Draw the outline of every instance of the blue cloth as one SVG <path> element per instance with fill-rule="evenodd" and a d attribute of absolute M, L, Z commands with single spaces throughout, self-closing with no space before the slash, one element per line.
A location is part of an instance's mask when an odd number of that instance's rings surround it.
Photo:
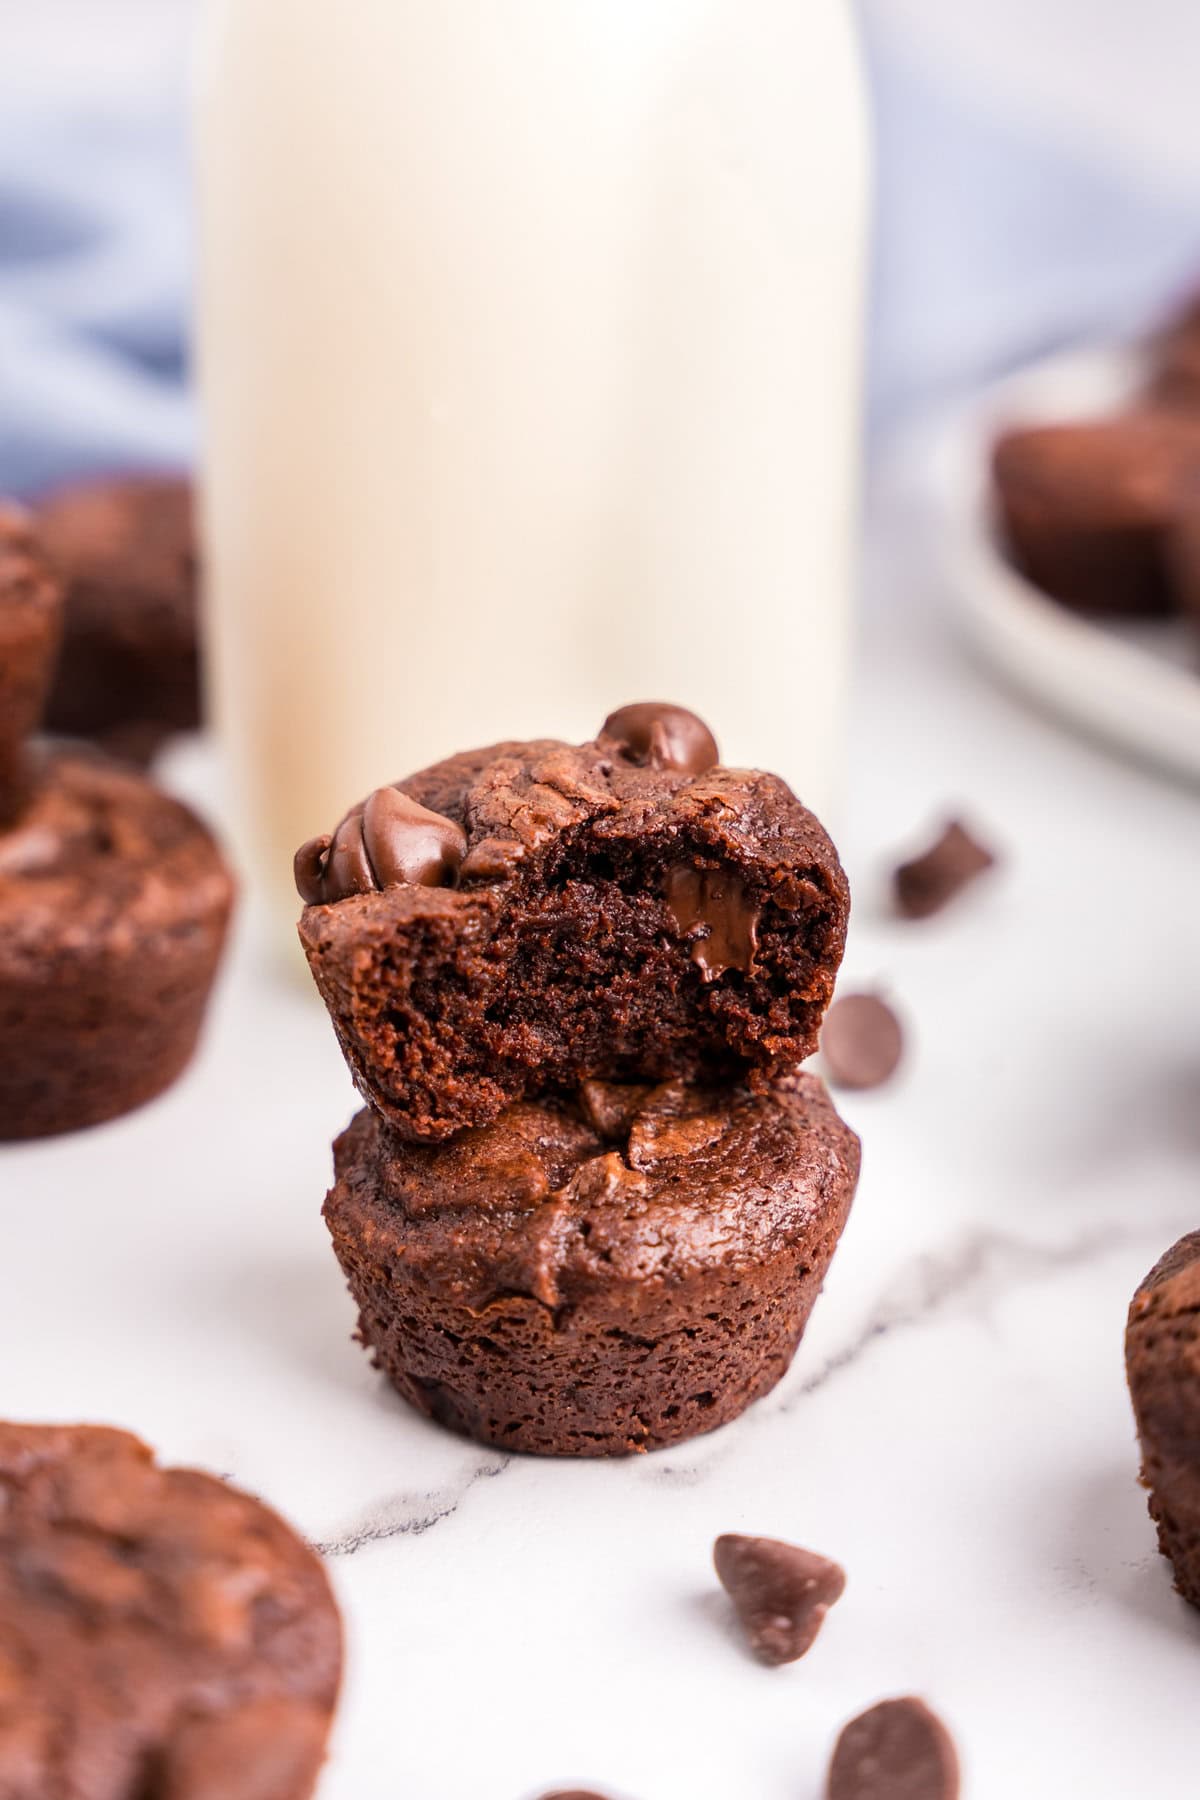
<path fill-rule="evenodd" d="M 192 278 L 184 93 L 188 0 L 40 0 L 34 9 L 13 7 L 0 54 L 0 490 L 29 493 L 66 478 L 105 468 L 186 465 L 194 452 L 194 420 L 186 373 L 187 322 Z M 922 409 L 1071 338 L 1130 330 L 1188 286 L 1200 267 L 1200 196 L 1123 168 L 1103 144 L 1056 140 L 1009 99 L 992 106 L 962 98 L 953 77 L 888 0 L 859 0 L 875 119 L 877 208 L 869 367 L 871 416 L 877 443 Z M 119 31 L 132 56 L 106 60 L 97 53 Z M 1113 105 L 1151 106 L 1155 96 L 1122 88 Z M 40 74 L 31 48 L 41 33 Z M 55 33 L 47 51 L 47 14 Z"/>
<path fill-rule="evenodd" d="M 1071 342 L 1131 336 L 1200 286 L 1200 193 L 1137 176 L 1097 144 L 1086 148 L 1011 109 L 968 98 L 912 44 L 881 25 L 885 7 L 876 7 L 876 28 L 866 33 L 865 51 L 875 136 L 875 221 L 868 363 L 870 413 L 875 440 L 933 406 Z"/>
<path fill-rule="evenodd" d="M 0 77 L 0 491 L 27 495 L 63 479 L 105 469 L 186 466 L 193 452 L 193 418 L 185 371 L 185 328 L 191 279 L 189 192 L 183 119 L 176 91 L 139 109 L 116 104 L 102 92 L 58 109 L 45 98 L 23 99 Z"/>

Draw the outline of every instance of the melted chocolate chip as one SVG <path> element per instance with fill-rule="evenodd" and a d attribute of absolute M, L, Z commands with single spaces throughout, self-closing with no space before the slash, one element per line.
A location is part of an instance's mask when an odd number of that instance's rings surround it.
<path fill-rule="evenodd" d="M 942 1722 L 917 1698 L 905 1697 L 879 1703 L 845 1726 L 835 1748 L 827 1780 L 826 1800 L 956 1800 L 959 1793 L 959 1766 L 953 1741 Z"/>
<path fill-rule="evenodd" d="M 840 1598 L 846 1584 L 843 1568 L 826 1557 L 777 1540 L 728 1534 L 718 1538 L 714 1547 L 714 1562 L 719 1579 L 729 1594 L 755 1655 L 773 1667 L 801 1658 L 814 1642 L 830 1606 Z"/>
<path fill-rule="evenodd" d="M 949 823 L 935 844 L 920 856 L 897 867 L 892 878 L 896 909 L 904 916 L 913 919 L 928 917 L 939 911 L 976 877 L 994 865 L 995 855 L 971 835 L 960 822 Z"/>
<path fill-rule="evenodd" d="M 378 885 L 367 853 L 361 812 L 354 812 L 343 819 L 336 828 L 326 857 L 322 879 L 327 896 L 333 900 L 372 891 Z"/>
<path fill-rule="evenodd" d="M 835 1085 L 851 1089 L 872 1089 L 887 1081 L 899 1065 L 903 1052 L 903 1032 L 899 1019 L 889 1005 L 877 995 L 863 993 L 840 996 L 831 1006 L 821 1027 L 820 1050 L 830 1081 Z"/>
<path fill-rule="evenodd" d="M 393 786 L 376 789 L 364 803 L 347 814 L 331 837 L 313 838 L 297 851 L 293 866 L 297 888 L 306 904 L 334 903 L 352 895 L 404 884 L 440 887 L 452 884 L 466 854 L 466 835 L 455 821 L 427 809 Z"/>
<path fill-rule="evenodd" d="M 665 886 L 666 905 L 680 934 L 688 937 L 699 928 L 690 952 L 707 983 L 731 968 L 750 973 L 757 947 L 758 908 L 749 901 L 743 881 L 736 875 L 723 870 L 701 870 L 681 864 L 668 871 Z"/>
<path fill-rule="evenodd" d="M 327 834 L 306 841 L 295 853 L 293 863 L 294 880 L 298 893 L 305 904 L 322 904 L 326 898 L 324 886 L 324 868 L 331 840 Z"/>
<path fill-rule="evenodd" d="M 714 737 L 702 720 L 691 711 L 663 702 L 643 702 L 624 706 L 605 719 L 598 742 L 613 745 L 617 752 L 633 763 L 657 770 L 673 770 L 692 775 L 702 774 L 719 763 L 719 751 Z"/>

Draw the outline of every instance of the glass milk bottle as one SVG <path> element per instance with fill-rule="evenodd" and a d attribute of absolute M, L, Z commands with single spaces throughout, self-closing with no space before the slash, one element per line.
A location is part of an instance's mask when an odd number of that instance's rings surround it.
<path fill-rule="evenodd" d="M 521 735 L 588 738 L 620 703 L 658 697 L 694 708 L 713 726 L 726 762 L 776 768 L 819 811 L 836 788 L 849 615 L 867 163 L 863 94 L 847 0 L 343 0 L 210 0 L 198 106 L 202 241 L 199 347 L 206 444 L 203 480 L 212 703 L 229 758 L 236 831 L 249 872 L 272 892 L 280 921 L 295 918 L 291 852 L 370 789 L 458 749 Z"/>

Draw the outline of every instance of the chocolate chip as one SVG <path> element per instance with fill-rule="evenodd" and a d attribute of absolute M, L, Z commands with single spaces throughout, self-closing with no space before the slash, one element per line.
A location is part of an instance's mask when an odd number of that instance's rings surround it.
<path fill-rule="evenodd" d="M 819 1042 L 821 1055 L 829 1080 L 836 1086 L 864 1090 L 880 1086 L 893 1075 L 900 1062 L 903 1051 L 903 1031 L 897 1015 L 885 1001 L 874 993 L 841 995 L 831 1006 L 822 1025 Z"/>
<path fill-rule="evenodd" d="M 321 904 L 325 901 L 324 876 L 325 864 L 331 841 L 327 834 L 307 841 L 295 853 L 293 867 L 295 885 L 302 900 L 307 904 Z"/>
<path fill-rule="evenodd" d="M 697 776 L 719 763 L 719 751 L 714 736 L 699 717 L 686 709 L 662 702 L 642 702 L 626 706 L 609 715 L 602 728 L 598 742 L 612 745 L 629 761 L 658 770 L 672 770 Z"/>
<path fill-rule="evenodd" d="M 838 1564 L 816 1553 L 773 1539 L 727 1534 L 715 1540 L 714 1563 L 720 1581 L 729 1594 L 755 1654 L 765 1663 L 775 1666 L 803 1657 L 815 1640 L 829 1607 L 839 1599 L 845 1587 L 845 1573 Z"/>
<path fill-rule="evenodd" d="M 356 810 L 344 818 L 336 828 L 326 859 L 322 879 L 327 898 L 336 899 L 373 891 L 378 885 L 368 856 L 364 839 L 362 813 Z"/>
<path fill-rule="evenodd" d="M 678 865 L 666 871 L 665 902 L 680 935 L 692 937 L 691 956 L 706 983 L 733 968 L 747 974 L 753 970 L 760 913 L 747 894 L 743 880 L 731 872 Z"/>
<path fill-rule="evenodd" d="M 430 886 L 447 885 L 458 871 L 466 852 L 466 834 L 458 823 L 425 807 L 394 787 L 383 787 L 368 797 L 363 810 L 363 839 L 380 888 L 405 883 Z"/>
<path fill-rule="evenodd" d="M 897 867 L 892 878 L 896 909 L 906 918 L 919 919 L 933 915 L 940 910 L 976 877 L 994 865 L 996 858 L 993 852 L 974 838 L 960 822 L 954 821 L 947 825 L 940 838 L 922 855 Z"/>
<path fill-rule="evenodd" d="M 959 1768 L 954 1743 L 942 1722 L 917 1698 L 905 1697 L 878 1703 L 845 1726 L 835 1746 L 826 1787 L 827 1800 L 956 1800 L 959 1793 Z"/>
<path fill-rule="evenodd" d="M 315 838 L 299 848 L 294 859 L 294 874 L 299 895 L 308 904 L 333 903 L 353 895 L 403 884 L 438 886 L 451 884 L 466 854 L 466 834 L 457 822 L 427 809 L 393 786 L 376 789 L 361 806 L 352 809 L 340 823 L 332 837 Z"/>

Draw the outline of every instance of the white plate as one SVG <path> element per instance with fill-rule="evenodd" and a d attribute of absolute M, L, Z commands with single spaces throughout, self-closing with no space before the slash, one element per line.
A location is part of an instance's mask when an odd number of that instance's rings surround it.
<path fill-rule="evenodd" d="M 1014 570 L 998 544 L 990 496 L 990 449 L 997 432 L 1012 423 L 1099 415 L 1120 405 L 1138 381 L 1137 361 L 1130 354 L 1109 349 L 1062 355 L 997 384 L 939 435 L 932 461 L 940 564 L 974 638 L 993 663 L 1038 700 L 1077 727 L 1188 780 L 1200 781 L 1200 687 L 1195 636 L 1180 622 L 1102 624 L 1074 614 L 1056 604 Z"/>

